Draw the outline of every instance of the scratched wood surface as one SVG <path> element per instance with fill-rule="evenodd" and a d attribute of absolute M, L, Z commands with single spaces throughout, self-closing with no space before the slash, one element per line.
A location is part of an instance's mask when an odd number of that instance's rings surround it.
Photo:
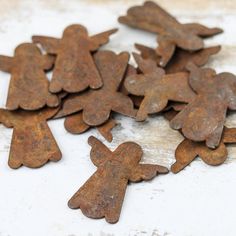
<path fill-rule="evenodd" d="M 95 135 L 103 140 L 95 129 L 83 135 L 77 136 L 67 133 L 63 127 L 63 119 L 48 123 L 63 153 L 63 159 L 58 163 L 51 163 L 40 169 L 34 170 L 23 168 L 16 171 L 9 168 L 7 162 L 12 131 L 0 125 L 0 187 L 1 191 L 0 204 L 0 236 L 115 236 L 119 235 L 140 236 L 224 236 L 236 236 L 235 220 L 236 216 L 236 147 L 229 146 L 229 158 L 225 164 L 216 168 L 207 166 L 200 160 L 194 162 L 178 175 L 161 176 L 148 183 L 133 184 L 128 187 L 119 223 L 115 225 L 109 225 L 103 220 L 91 220 L 82 215 L 80 211 L 72 211 L 67 206 L 67 201 L 72 195 L 96 169 L 89 159 L 90 148 L 87 143 L 87 138 L 91 135 Z M 19 43 L 30 41 L 31 35 L 36 34 L 50 35 L 59 37 L 64 27 L 72 23 L 81 23 L 86 25 L 92 34 L 116 26 L 120 28 L 119 32 L 105 48 L 119 52 L 123 50 L 134 51 L 133 42 L 140 42 L 154 47 L 156 39 L 154 35 L 131 29 L 118 24 L 116 20 L 119 15 L 123 14 L 130 5 L 143 3 L 139 0 L 37 0 L 0 0 L 0 54 L 12 55 L 14 49 Z M 236 73 L 236 0 L 159 0 L 158 2 L 184 22 L 198 22 L 213 26 L 223 27 L 225 33 L 214 38 L 206 41 L 207 45 L 223 45 L 222 51 L 208 63 L 219 72 L 226 71 Z M 145 153 L 143 159 L 144 163 L 158 163 L 169 167 L 174 161 L 173 155 L 176 147 L 182 138 L 177 132 L 170 129 L 168 124 L 161 116 L 153 116 L 144 123 L 138 123 L 128 118 L 117 116 L 120 125 L 114 129 L 114 142 L 106 145 L 114 148 L 122 142 L 129 140 L 135 141 L 143 147 Z M 0 108 L 5 106 L 7 91 L 10 75 L 0 72 Z M 236 128 L 236 114 L 231 114 L 227 120 L 227 126 Z"/>

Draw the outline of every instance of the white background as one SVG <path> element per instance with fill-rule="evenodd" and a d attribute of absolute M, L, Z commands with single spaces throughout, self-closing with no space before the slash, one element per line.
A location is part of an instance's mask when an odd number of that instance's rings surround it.
<path fill-rule="evenodd" d="M 63 154 L 62 160 L 57 163 L 50 163 L 42 168 L 34 170 L 23 167 L 18 170 L 11 170 L 7 164 L 12 131 L 0 125 L 0 236 L 119 236 L 123 235 L 142 236 L 236 236 L 235 222 L 236 218 L 236 150 L 232 145 L 229 149 L 229 158 L 225 164 L 216 168 L 208 166 L 200 160 L 195 161 L 183 171 L 177 175 L 171 174 L 158 177 L 151 182 L 132 184 L 128 186 L 120 220 L 116 225 L 110 225 L 103 220 L 92 220 L 87 218 L 78 210 L 72 210 L 67 207 L 67 201 L 89 177 L 96 170 L 89 158 L 90 148 L 87 143 L 87 139 L 90 135 L 94 135 L 105 141 L 95 130 L 79 136 L 72 135 L 66 132 L 63 126 L 63 120 L 48 122 Z M 0 0 L 0 54 L 7 55 L 13 55 L 14 47 L 23 42 L 30 42 L 32 34 L 39 34 L 60 37 L 64 28 L 68 25 L 74 23 L 81 23 L 88 27 L 89 33 L 94 34 L 115 27 L 121 28 L 118 33 L 112 37 L 112 41 L 105 48 L 119 52 L 125 50 L 130 52 L 134 51 L 133 43 L 137 42 L 155 46 L 155 36 L 150 34 L 128 28 L 117 23 L 117 16 L 124 14 L 129 6 L 143 2 L 138 0 L 123 1 L 69 0 L 65 1 L 55 0 Z M 207 41 L 207 45 L 223 44 L 223 48 L 220 54 L 214 57 L 209 64 L 219 72 L 226 71 L 236 73 L 236 0 L 187 0 L 161 0 L 158 2 L 179 18 L 183 22 L 190 22 L 194 21 L 224 28 L 225 33 Z M 182 138 L 179 133 L 170 129 L 168 123 L 161 117 L 156 116 L 143 123 L 138 123 L 128 118 L 116 116 L 121 125 L 113 130 L 114 140 L 112 144 L 105 143 L 113 149 L 120 143 L 128 140 L 135 141 L 143 146 L 145 153 L 143 163 L 157 163 L 169 167 L 174 161 L 174 150 Z M 0 72 L 0 106 L 4 108 L 10 75 Z M 231 115 L 227 121 L 228 127 L 236 127 L 236 115 Z"/>

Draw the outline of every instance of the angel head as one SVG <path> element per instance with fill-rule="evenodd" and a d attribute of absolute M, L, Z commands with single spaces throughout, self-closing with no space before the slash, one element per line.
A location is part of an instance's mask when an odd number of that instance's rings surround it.
<path fill-rule="evenodd" d="M 37 56 L 41 56 L 42 55 L 40 50 L 35 44 L 29 43 L 22 43 L 24 44 L 20 44 L 17 48 L 16 46 L 15 52 L 15 55 L 18 56 L 33 56 L 33 57 Z"/>
<path fill-rule="evenodd" d="M 63 34 L 63 38 L 66 37 L 71 37 L 71 35 L 74 35 L 76 37 L 80 37 L 81 35 L 88 36 L 88 32 L 86 28 L 83 26 L 79 24 L 74 24 L 69 26 L 64 30 Z"/>
<path fill-rule="evenodd" d="M 137 144 L 133 142 L 128 142 L 121 144 L 114 152 L 114 153 L 119 159 L 122 163 L 123 165 L 128 166 L 134 166 L 134 165 L 139 163 L 143 154 L 143 152 L 140 146 Z"/>

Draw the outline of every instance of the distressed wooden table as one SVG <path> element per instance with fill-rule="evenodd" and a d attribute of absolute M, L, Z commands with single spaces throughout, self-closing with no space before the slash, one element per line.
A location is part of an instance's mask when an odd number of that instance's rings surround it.
<path fill-rule="evenodd" d="M 131 184 L 127 190 L 120 220 L 117 225 L 109 225 L 103 220 L 92 220 L 85 217 L 79 210 L 73 211 L 67 207 L 67 201 L 72 195 L 87 179 L 96 170 L 89 158 L 90 148 L 87 143 L 87 138 L 92 134 L 103 140 L 95 129 L 83 135 L 77 136 L 67 133 L 63 126 L 63 120 L 48 122 L 63 153 L 63 159 L 58 163 L 51 163 L 40 169 L 34 170 L 23 167 L 18 170 L 11 170 L 7 164 L 12 131 L 0 125 L 0 187 L 1 191 L 0 204 L 0 236 L 118 236 L 122 235 L 137 236 L 230 236 L 236 236 L 235 220 L 236 216 L 236 147 L 229 147 L 229 158 L 225 164 L 216 168 L 207 166 L 201 160 L 195 161 L 183 171 L 177 175 L 171 174 L 157 178 L 147 183 Z M 118 34 L 113 37 L 111 43 L 105 47 L 119 52 L 123 50 L 134 51 L 134 42 L 155 46 L 155 39 L 154 35 L 131 29 L 117 23 L 117 17 L 125 13 L 127 8 L 134 4 L 141 4 L 140 0 L 126 0 L 122 1 L 100 0 L 0 0 L 0 53 L 6 55 L 12 55 L 15 47 L 22 42 L 28 42 L 33 34 L 60 36 L 64 28 L 71 23 L 81 23 L 87 26 L 90 32 L 94 33 L 115 27 L 120 27 Z M 225 33 L 206 41 L 207 46 L 220 44 L 224 47 L 219 54 L 213 57 L 209 64 L 219 72 L 226 71 L 236 73 L 236 0 L 168 0 L 159 0 L 158 2 L 184 22 L 198 22 L 213 26 L 223 27 Z M 144 147 L 145 154 L 142 162 L 149 163 L 158 163 L 169 167 L 174 160 L 174 150 L 182 138 L 179 133 L 170 129 L 168 123 L 161 117 L 153 117 L 144 123 L 138 123 L 128 118 L 116 116 L 121 125 L 114 129 L 114 141 L 109 146 L 114 149 L 119 143 L 129 140 L 135 141 Z M 6 100 L 7 91 L 10 75 L 0 72 L 0 106 L 4 107 Z M 236 128 L 236 115 L 232 113 L 227 120 L 227 126 Z"/>

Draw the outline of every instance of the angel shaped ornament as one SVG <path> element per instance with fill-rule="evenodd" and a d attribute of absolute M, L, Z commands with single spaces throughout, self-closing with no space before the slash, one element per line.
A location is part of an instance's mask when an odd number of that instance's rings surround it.
<path fill-rule="evenodd" d="M 138 65 L 139 70 L 144 74 L 132 75 L 125 80 L 125 87 L 129 93 L 138 96 L 145 96 L 141 103 L 136 117 L 136 121 L 145 121 L 149 114 L 157 113 L 161 111 L 167 107 L 169 101 L 174 101 L 178 102 L 187 103 L 193 100 L 195 96 L 195 94 L 188 84 L 188 73 L 184 72 L 166 75 L 164 70 L 156 66 L 156 64 L 153 60 L 149 59 L 143 59 L 139 54 L 133 53 L 134 57 Z"/>
<path fill-rule="evenodd" d="M 37 168 L 42 166 L 49 161 L 59 161 L 62 155 L 60 150 L 48 126 L 47 120 L 54 116 L 58 110 L 58 108 L 46 108 L 36 111 L 25 111 L 23 110 L 11 111 L 0 109 L 0 123 L 9 128 L 13 128 L 13 135 L 10 149 L 9 160 L 9 166 L 15 169 L 20 167 L 23 165 L 32 168 Z"/>
<path fill-rule="evenodd" d="M 165 67 L 174 54 L 176 47 L 178 47 L 188 51 L 196 51 L 202 49 L 204 46 L 203 38 L 211 36 L 218 34 L 222 32 L 222 30 L 218 28 L 208 28 L 200 24 L 195 23 L 183 24 L 179 22 L 171 15 L 162 8 L 157 4 L 150 1 L 146 1 L 143 6 L 136 6 L 132 7 L 128 10 L 127 15 L 119 18 L 119 22 L 128 25 L 132 27 L 141 29 L 158 34 L 158 43 L 159 45 L 155 52 L 161 56 L 160 65 Z"/>
<path fill-rule="evenodd" d="M 87 125 L 92 126 L 98 126 L 103 124 L 109 119 L 111 111 L 113 111 L 125 115 L 133 117 L 135 116 L 136 112 L 134 108 L 132 100 L 127 96 L 119 92 L 119 88 L 124 77 L 128 63 L 129 59 L 129 55 L 127 52 L 123 52 L 118 55 L 111 51 L 98 51 L 94 56 L 94 60 L 99 71 L 102 77 L 104 85 L 100 89 L 94 90 L 88 90 L 78 94 L 73 94 L 67 97 L 63 104 L 62 108 L 55 117 L 58 118 L 66 116 L 77 112 L 82 111 L 83 116 L 83 120 Z"/>
<path fill-rule="evenodd" d="M 0 56 L 0 70 L 11 73 L 11 77 L 8 94 L 6 107 L 10 110 L 15 110 L 19 108 L 26 110 L 36 110 L 41 108 L 46 105 L 50 107 L 55 107 L 59 105 L 59 100 L 57 96 L 50 93 L 49 90 L 49 82 L 44 71 L 52 68 L 55 58 L 47 55 L 42 55 L 40 51 L 36 45 L 29 43 L 25 43 L 18 46 L 15 50 L 15 54 L 13 58 L 5 56 Z"/>
<path fill-rule="evenodd" d="M 138 144 L 131 142 L 122 143 L 114 152 L 111 151 L 96 138 L 91 136 L 88 141 L 92 148 L 91 153 L 91 160 L 98 168 L 97 170 L 70 200 L 68 204 L 70 208 L 75 209 L 80 208 L 85 216 L 96 219 L 105 217 L 106 221 L 110 223 L 116 223 L 119 219 L 120 214 L 125 193 L 128 182 L 139 182 L 143 180 L 149 180 L 153 178 L 158 174 L 164 174 L 168 173 L 168 169 L 162 166 L 145 164 L 139 164 L 143 153 L 141 148 Z"/>
<path fill-rule="evenodd" d="M 212 47 L 204 48 L 200 50 L 192 52 L 177 48 L 173 56 L 166 66 L 164 68 L 166 74 L 176 73 L 186 71 L 186 66 L 189 62 L 193 62 L 195 64 L 200 67 L 205 65 L 209 60 L 211 56 L 216 54 L 221 50 L 221 46 L 214 46 Z M 161 58 L 162 57 L 157 54 L 155 49 L 139 44 L 135 44 L 135 47 L 140 51 L 141 55 L 144 59 L 151 59 L 157 63 L 158 66 L 160 63 Z"/>
<path fill-rule="evenodd" d="M 66 118 L 64 123 L 65 129 L 69 132 L 73 134 L 81 134 L 89 130 L 91 127 L 84 122 L 83 120 L 83 116 L 82 112 L 78 112 L 67 117 Z M 114 119 L 110 118 L 108 121 L 101 125 L 96 127 L 99 132 L 108 142 L 112 142 L 113 138 L 112 132 L 111 132 L 114 127 L 118 124 Z"/>
<path fill-rule="evenodd" d="M 176 174 L 183 170 L 187 166 L 198 157 L 202 159 L 206 164 L 212 166 L 216 166 L 220 165 L 224 163 L 228 156 L 228 152 L 227 147 L 228 144 L 236 144 L 236 128 L 230 128 L 224 127 L 222 137 L 219 145 L 216 149 L 212 149 L 207 147 L 204 142 L 195 142 L 185 138 L 178 146 L 175 151 L 175 157 L 176 161 L 171 167 L 171 171 Z M 168 110 L 164 115 L 167 120 L 170 121 L 179 113 L 174 110 Z"/>
<path fill-rule="evenodd" d="M 115 29 L 105 32 L 89 37 L 87 30 L 84 26 L 77 24 L 75 25 L 71 25 L 66 28 L 63 33 L 62 39 L 55 38 L 43 36 L 33 36 L 32 38 L 33 42 L 41 44 L 44 49 L 50 54 L 57 55 L 51 83 L 50 84 L 50 91 L 53 93 L 57 93 L 63 90 L 67 92 L 73 93 L 82 91 L 89 87 L 93 89 L 101 88 L 102 84 L 102 80 L 94 62 L 91 53 L 95 51 L 102 45 L 108 42 L 109 36 L 117 31 L 117 29 Z"/>
<path fill-rule="evenodd" d="M 225 122 L 227 109 L 236 110 L 236 76 L 230 73 L 224 73 L 216 74 L 215 70 L 207 68 L 201 69 L 192 63 L 188 63 L 187 68 L 190 72 L 189 84 L 197 94 L 194 100 L 187 105 L 170 123 L 171 127 L 174 129 L 182 129 L 182 132 L 185 137 L 193 141 L 206 141 L 206 145 L 210 148 L 216 148 L 220 143 L 221 138 Z"/>

